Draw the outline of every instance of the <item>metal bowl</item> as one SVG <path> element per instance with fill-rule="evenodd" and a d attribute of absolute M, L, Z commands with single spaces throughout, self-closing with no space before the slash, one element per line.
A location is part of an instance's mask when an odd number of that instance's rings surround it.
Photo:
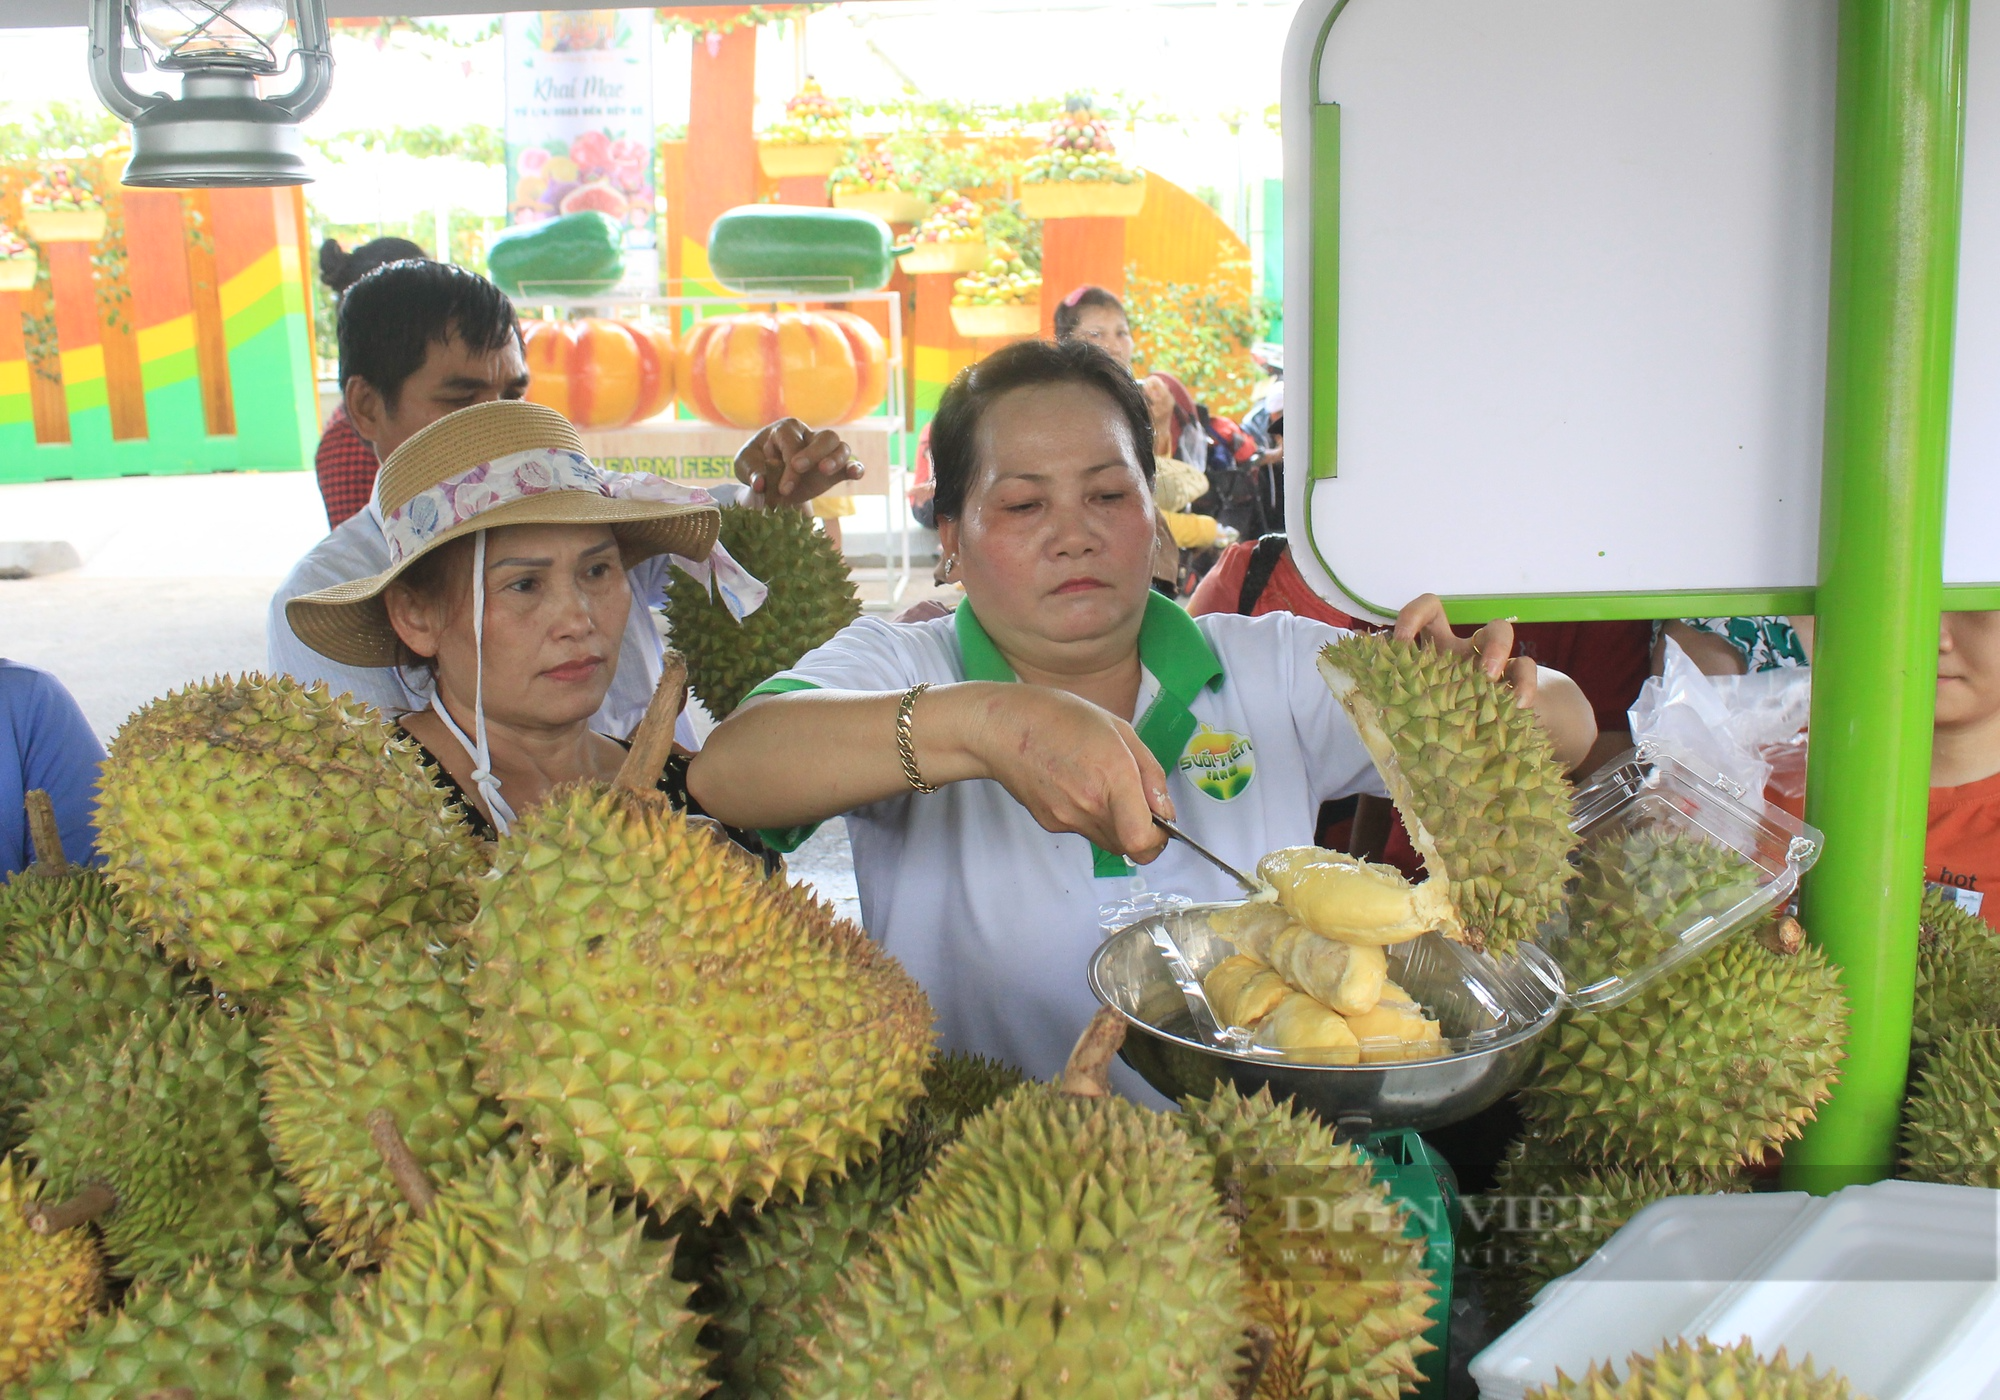
<path fill-rule="evenodd" d="M 1172 936 L 1198 977 L 1236 950 L 1210 926 L 1209 915 L 1229 905 L 1206 905 L 1156 913 L 1113 934 L 1098 947 L 1088 966 L 1089 983 L 1098 1000 L 1120 1012 L 1129 1025 L 1121 1056 L 1155 1089 L 1172 1099 L 1205 1094 L 1225 1079 L 1247 1094 L 1268 1086 L 1274 1097 L 1290 1097 L 1351 1137 L 1392 1129 L 1428 1130 L 1464 1119 L 1495 1102 L 1530 1072 L 1538 1054 L 1536 1039 L 1552 1023 L 1562 1005 L 1561 974 L 1531 947 L 1505 966 L 1434 934 L 1388 949 L 1391 977 L 1437 1018 L 1451 1052 L 1436 1058 L 1399 1064 L 1335 1065 L 1299 1063 L 1265 1054 L 1235 1053 L 1202 1040 L 1186 997 L 1155 940 L 1161 927 Z"/>

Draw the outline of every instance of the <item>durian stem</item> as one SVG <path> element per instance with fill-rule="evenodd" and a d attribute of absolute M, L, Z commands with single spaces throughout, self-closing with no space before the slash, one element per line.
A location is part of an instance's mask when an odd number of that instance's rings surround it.
<path fill-rule="evenodd" d="M 36 859 L 35 868 L 44 873 L 59 874 L 66 870 L 69 864 L 63 848 L 59 827 L 50 796 L 45 789 L 32 789 L 25 794 L 25 811 Z"/>
<path fill-rule="evenodd" d="M 1247 1328 L 1245 1349 L 1249 1352 L 1242 1378 L 1239 1382 L 1236 1391 L 1237 1400 L 1251 1400 L 1256 1394 L 1275 1351 L 1275 1334 L 1269 1326 L 1255 1322 Z"/>
<path fill-rule="evenodd" d="M 68 1200 L 52 1207 L 38 1201 L 30 1203 L 23 1211 L 25 1221 L 32 1231 L 43 1236 L 50 1236 L 94 1220 L 116 1209 L 119 1199 L 110 1188 L 100 1183 L 93 1183 L 84 1187 Z"/>
<path fill-rule="evenodd" d="M 424 1217 L 435 1202 L 436 1192 L 423 1169 L 412 1153 L 391 1114 L 386 1109 L 378 1108 L 370 1112 L 366 1120 L 371 1140 L 385 1162 L 395 1183 L 416 1217 Z"/>
<path fill-rule="evenodd" d="M 1063 1094 L 1083 1098 L 1104 1098 L 1110 1095 L 1109 1068 L 1125 1037 L 1126 1025 L 1120 1013 L 1109 1007 L 1101 1007 L 1077 1041 L 1066 1064 L 1061 1085 Z"/>
<path fill-rule="evenodd" d="M 1799 953 L 1806 943 L 1806 931 L 1797 919 L 1787 915 L 1766 922 L 1758 928 L 1755 936 L 1766 949 L 1779 955 L 1790 956 Z"/>
<path fill-rule="evenodd" d="M 669 649 L 664 653 L 661 678 L 641 723 L 631 736 L 631 747 L 614 780 L 614 786 L 633 792 L 653 792 L 671 753 L 676 724 L 685 702 L 687 665 L 680 653 Z"/>

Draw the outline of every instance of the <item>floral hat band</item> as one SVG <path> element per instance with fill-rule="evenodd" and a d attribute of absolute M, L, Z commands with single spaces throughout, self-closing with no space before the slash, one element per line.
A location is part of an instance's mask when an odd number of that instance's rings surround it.
<path fill-rule="evenodd" d="M 555 447 L 541 447 L 506 454 L 444 479 L 382 513 L 384 531 L 390 546 L 392 565 L 399 566 L 442 535 L 503 504 L 553 491 L 582 491 L 610 499 L 644 500 L 664 504 L 714 507 L 717 503 L 707 491 L 685 487 L 647 474 L 605 473 L 581 452 Z"/>
<path fill-rule="evenodd" d="M 396 665 L 399 644 L 383 600 L 384 590 L 414 561 L 453 539 L 518 524 L 607 526 L 617 539 L 625 568 L 663 554 L 713 590 L 738 618 L 758 609 L 768 592 L 718 545 L 719 508 L 711 495 L 648 474 L 607 472 L 590 460 L 574 427 L 559 412 L 524 401 L 501 401 L 468 407 L 429 425 L 397 449 L 381 467 L 376 493 L 390 564 L 379 574 L 289 600 L 286 615 L 300 640 L 334 659 L 355 667 Z"/>

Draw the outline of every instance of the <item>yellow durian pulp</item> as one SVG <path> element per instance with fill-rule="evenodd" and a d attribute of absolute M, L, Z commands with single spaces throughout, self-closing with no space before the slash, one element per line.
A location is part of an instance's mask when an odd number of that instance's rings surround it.
<path fill-rule="evenodd" d="M 1254 1044 L 1262 1048 L 1281 1051 L 1299 1058 L 1324 1063 L 1356 1064 L 1360 1059 L 1360 1042 L 1343 1016 L 1304 993 L 1294 992 L 1285 998 L 1258 1026 Z"/>
<path fill-rule="evenodd" d="M 1361 1057 L 1363 1063 L 1392 1062 L 1438 1057 L 1446 1052 L 1438 1022 L 1425 1017 L 1423 1010 L 1399 985 L 1387 981 L 1375 1007 L 1364 1014 L 1348 1017 L 1348 1024 L 1360 1043 Z"/>
<path fill-rule="evenodd" d="M 1446 883 L 1435 878 L 1413 886 L 1393 867 L 1372 863 L 1347 854 L 1311 846 L 1285 848 L 1263 857 L 1257 875 L 1276 890 L 1279 904 L 1299 924 L 1322 937 L 1345 943 L 1378 946 L 1404 942 L 1436 929 L 1455 934 L 1459 926 Z"/>
<path fill-rule="evenodd" d="M 1203 980 L 1204 990 L 1217 1017 L 1224 1025 L 1252 1027 L 1278 1005 L 1292 990 L 1270 967 L 1258 959 L 1245 954 L 1236 954 L 1218 964 Z"/>

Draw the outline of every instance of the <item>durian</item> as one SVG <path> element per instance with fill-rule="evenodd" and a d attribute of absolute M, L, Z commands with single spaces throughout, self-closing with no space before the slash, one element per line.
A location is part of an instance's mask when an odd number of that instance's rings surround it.
<path fill-rule="evenodd" d="M 225 1014 L 212 1005 L 192 1004 L 132 1018 L 123 1031 L 84 1042 L 45 1077 L 42 1095 L 27 1108 L 27 1147 L 44 1178 L 47 1219 L 98 1218 L 106 1248 L 126 1274 L 165 1279 L 177 1275 L 196 1257 L 303 1241 L 296 1189 L 278 1175 L 260 1125 L 255 1035 L 248 1017 Z"/>
<path fill-rule="evenodd" d="M 41 1192 L 12 1155 L 0 1158 L 0 1388 L 20 1380 L 45 1357 L 55 1353 L 101 1302 L 104 1290 L 101 1256 L 87 1229 L 80 1226 L 45 1235 L 32 1230 L 23 1212 L 37 1204 Z"/>
<path fill-rule="evenodd" d="M 1560 945 L 1560 958 L 1571 986 L 1587 987 L 1609 977 L 1633 975 L 1676 947 L 1681 934 L 1703 918 L 1722 914 L 1751 893 L 1760 876 L 1737 852 L 1678 832 L 1641 829 L 1617 832 L 1586 842 L 1578 858 L 1579 880 L 1569 905 L 1569 931 Z"/>
<path fill-rule="evenodd" d="M 757 684 L 788 668 L 861 615 L 861 604 L 839 549 L 814 529 L 811 517 L 802 510 L 726 507 L 720 512 L 719 541 L 734 559 L 770 589 L 763 606 L 738 622 L 705 584 L 677 571 L 669 584 L 666 609 L 674 647 L 686 657 L 692 690 L 715 719 L 725 718 Z"/>
<path fill-rule="evenodd" d="M 464 992 L 466 952 L 452 945 L 427 946 L 414 936 L 382 939 L 346 954 L 328 971 L 316 975 L 271 1018 L 265 1031 L 264 1074 L 267 1130 L 279 1163 L 296 1183 L 324 1241 L 338 1257 L 360 1264 L 379 1262 L 391 1234 L 407 1219 L 408 1206 L 383 1171 L 370 1128 L 371 1114 L 385 1110 L 419 1163 L 434 1181 L 448 1180 L 479 1165 L 505 1132 L 504 1111 L 476 1085 L 473 1012 Z"/>
<path fill-rule="evenodd" d="M 562 791 L 531 812 L 502 840 L 469 938 L 480 961 L 467 989 L 484 1014 L 479 1024 L 490 1083 L 538 1144 L 580 1164 L 595 1183 L 637 1193 L 666 1214 L 687 1203 L 711 1212 L 745 1197 L 753 1205 L 785 1186 L 794 1192 L 873 1150 L 919 1092 L 931 1042 L 932 1011 L 916 983 L 857 927 L 838 920 L 808 893 L 767 880 L 749 858 L 672 811 L 660 794 L 592 787 Z"/>
<path fill-rule="evenodd" d="M 355 1278 L 321 1257 L 287 1251 L 271 1257 L 250 1253 L 220 1264 L 199 1261 L 172 1282 L 136 1284 L 117 1313 L 96 1319 L 32 1375 L 17 1400 L 125 1400 L 137 1396 L 179 1395 L 191 1400 L 277 1400 L 286 1395 L 302 1345 L 329 1333 L 335 1298 L 354 1289 Z"/>
<path fill-rule="evenodd" d="M 1660 1166 L 1729 1167 L 1754 1162 L 1800 1132 L 1832 1089 L 1846 1036 L 1845 1005 L 1837 974 L 1815 946 L 1785 956 L 1739 934 L 1682 964 L 1631 1000 L 1605 1011 L 1568 1013 L 1544 1038 L 1540 1069 L 1525 1087 L 1524 1113 L 1550 1137 L 1552 1149 L 1582 1161 L 1642 1161 Z"/>
<path fill-rule="evenodd" d="M 1247 954 L 1235 954 L 1217 964 L 1203 979 L 1203 990 L 1216 1016 L 1224 1026 L 1253 1027 L 1292 993 L 1292 988 L 1264 962 Z"/>
<path fill-rule="evenodd" d="M 190 687 L 147 704 L 115 736 L 102 773 L 98 819 L 108 872 L 139 924 L 229 992 L 252 1002 L 280 998 L 335 952 L 397 930 L 460 922 L 472 912 L 468 875 L 477 850 L 436 789 L 415 745 L 366 705 L 287 678 L 250 675 Z"/>
<path fill-rule="evenodd" d="M 1258 877 L 1274 888 L 1281 904 L 1297 923 L 1322 939 L 1377 947 L 1409 941 L 1430 930 L 1456 930 L 1460 923 L 1445 882 L 1431 879 L 1413 886 L 1393 867 L 1373 863 L 1338 851 L 1309 846 L 1282 849 L 1264 856 L 1258 866 Z"/>
<path fill-rule="evenodd" d="M 21 929 L 0 954 L 0 1144 L 7 1139 L 4 1120 L 39 1094 L 44 1075 L 81 1043 L 123 1027 L 134 1014 L 167 1007 L 191 991 L 185 970 L 168 964 L 151 942 L 135 931 L 108 899 L 80 898 Z"/>
<path fill-rule="evenodd" d="M 1569 1161 L 1543 1138 L 1531 1133 L 1502 1163 L 1492 1192 L 1469 1200 L 1465 1208 L 1485 1285 L 1488 1314 L 1503 1323 L 1521 1315 L 1542 1287 L 1580 1267 L 1640 1210 L 1662 1199 L 1679 1196 L 1744 1193 L 1751 1188 L 1746 1176 L 1726 1170 L 1661 1166 L 1634 1156 L 1615 1165 Z"/>
<path fill-rule="evenodd" d="M 1259 1048 L 1285 1052 L 1289 1057 L 1316 1063 L 1351 1064 L 1361 1061 L 1360 1040 L 1342 1015 L 1304 992 L 1292 992 L 1256 1025 L 1252 1043 Z"/>
<path fill-rule="evenodd" d="M 1386 977 L 1386 955 L 1380 946 L 1342 942 L 1319 935 L 1295 923 L 1274 924 L 1267 920 L 1234 920 L 1230 936 L 1239 950 L 1268 964 L 1286 983 L 1345 1014 L 1360 1014 L 1371 1009 L 1381 994 Z"/>
<path fill-rule="evenodd" d="M 1175 1118 L 1107 1095 L 1102 1076 L 1123 1025 L 1101 1012 L 1074 1055 L 1064 1083 L 1091 1098 L 1037 1084 L 1025 1085 L 970 1122 L 890 1225 L 876 1251 L 849 1269 L 793 1390 L 798 1400 L 887 1395 L 909 1400 L 1013 1400 L 1026 1396 L 1144 1396 L 1162 1400 L 1218 1400 L 1240 1366 L 1242 1277 L 1233 1254 L 1235 1231 L 1212 1190 L 1212 1160 L 1198 1152 Z"/>
<path fill-rule="evenodd" d="M 1508 686 L 1487 677 L 1475 659 L 1387 638 L 1357 634 L 1322 650 L 1319 670 L 1352 719 L 1388 788 L 1431 882 L 1445 880 L 1455 919 L 1439 924 L 1442 931 L 1474 948 L 1505 956 L 1560 910 L 1576 838 L 1570 827 L 1572 791 L 1543 728 Z"/>
<path fill-rule="evenodd" d="M 1439 1023 L 1426 1017 L 1422 1006 L 1397 984 L 1388 981 L 1373 1010 L 1361 1015 L 1347 1017 L 1348 1025 L 1359 1041 L 1362 1063 L 1397 1062 L 1437 1057 L 1445 1053 Z"/>
<path fill-rule="evenodd" d="M 1794 1367 L 1782 1347 L 1770 1361 L 1758 1355 L 1747 1338 L 1730 1347 L 1703 1339 L 1670 1341 L 1650 1356 L 1633 1355 L 1626 1363 L 1622 1381 L 1613 1365 L 1593 1365 L 1579 1381 L 1559 1372 L 1555 1383 L 1528 1391 L 1527 1400 L 1859 1400 L 1846 1380 L 1834 1372 L 1817 1372 L 1809 1359 Z"/>
<path fill-rule="evenodd" d="M 1207 1098 L 1184 1101 L 1186 1131 L 1212 1165 L 1214 1188 L 1242 1219 L 1240 1255 L 1247 1321 L 1270 1328 L 1275 1343 L 1254 1394 L 1264 1400 L 1390 1400 L 1421 1379 L 1416 1359 L 1434 1349 L 1425 1338 L 1435 1289 L 1424 1265 L 1425 1240 L 1410 1236 L 1408 1212 L 1391 1200 L 1364 1153 L 1334 1140 L 1331 1130 L 1286 1100 L 1274 1103 L 1267 1087 L 1247 1098 L 1225 1083 Z"/>
<path fill-rule="evenodd" d="M 1921 905 L 1912 1046 L 1919 1059 L 1951 1030 L 1966 1024 L 2000 1025 L 2000 935 L 1979 916 L 1966 911 L 1945 893 L 1927 886 Z"/>
<path fill-rule="evenodd" d="M 1906 1111 L 1903 1133 L 1904 1175 L 1916 1180 L 2000 1189 L 2000 1028 L 1966 1024 L 1935 1040 Z"/>
<path fill-rule="evenodd" d="M 671 1278 L 672 1244 L 648 1240 L 641 1216 L 544 1159 L 516 1158 L 501 1150 L 488 1163 L 440 1188 L 420 1216 L 397 1233 L 382 1272 L 359 1297 L 337 1304 L 332 1333 L 302 1352 L 290 1394 L 300 1397 L 422 1397 L 426 1400 L 486 1400 L 491 1397 L 595 1396 L 671 1400 L 702 1395 L 708 1388 L 696 1342 L 697 1320 L 684 1306 L 688 1289 Z"/>
<path fill-rule="evenodd" d="M 926 1093 L 876 1155 L 837 1178 L 814 1180 L 802 1200 L 775 1200 L 743 1224 L 719 1265 L 719 1298 L 713 1310 L 723 1383 L 718 1395 L 724 1400 L 778 1399 L 788 1393 L 787 1376 L 819 1333 L 818 1302 L 831 1291 L 850 1261 L 870 1250 L 895 1211 L 924 1178 L 939 1152 L 957 1138 L 962 1123 L 1023 1082 L 1020 1072 L 997 1062 L 959 1053 L 942 1057 L 925 1073 Z"/>

